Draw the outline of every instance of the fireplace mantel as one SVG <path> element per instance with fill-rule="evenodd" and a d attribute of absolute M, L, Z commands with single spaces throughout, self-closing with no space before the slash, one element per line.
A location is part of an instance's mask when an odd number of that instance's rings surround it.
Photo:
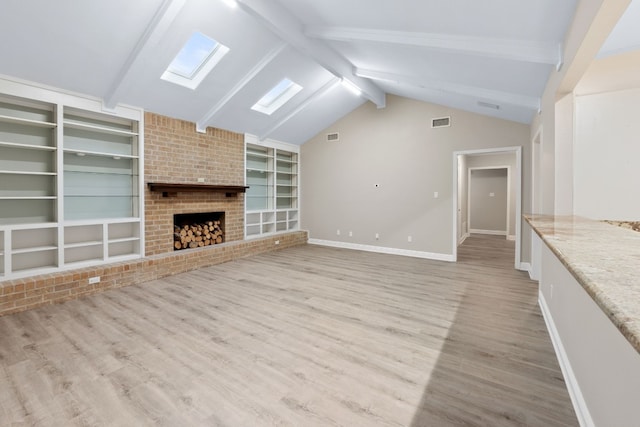
<path fill-rule="evenodd" d="M 151 192 L 162 192 L 163 197 L 167 197 L 171 194 L 176 194 L 179 192 L 200 192 L 221 193 L 225 193 L 227 197 L 235 196 L 239 193 L 245 193 L 249 186 L 217 185 L 201 184 L 181 183 L 147 183 Z"/>

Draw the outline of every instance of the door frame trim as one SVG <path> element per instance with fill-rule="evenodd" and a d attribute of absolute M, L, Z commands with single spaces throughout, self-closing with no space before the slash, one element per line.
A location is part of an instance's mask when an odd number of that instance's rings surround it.
<path fill-rule="evenodd" d="M 452 156 L 453 172 L 453 177 L 452 230 L 452 257 L 453 261 L 457 261 L 457 244 L 458 226 L 457 222 L 458 200 L 458 190 L 459 186 L 458 177 L 459 173 L 458 166 L 458 157 L 462 155 L 485 154 L 515 154 L 516 158 L 515 179 L 516 177 L 516 217 L 515 226 L 516 230 L 514 267 L 519 270 L 523 269 L 521 258 L 521 241 L 522 219 L 522 176 L 523 172 L 522 163 L 522 146 L 511 146 L 509 147 L 503 147 L 482 149 L 454 151 Z"/>
<path fill-rule="evenodd" d="M 501 170 L 506 169 L 507 173 L 507 186 L 506 215 L 505 234 L 505 238 L 509 239 L 509 226 L 511 210 L 511 167 L 507 165 L 498 165 L 494 166 L 472 167 L 467 167 L 467 224 L 470 233 L 472 229 L 471 226 L 471 179 L 472 171 L 479 170 Z M 498 232 L 493 234 L 499 234 Z M 514 225 L 515 227 L 515 220 Z"/>

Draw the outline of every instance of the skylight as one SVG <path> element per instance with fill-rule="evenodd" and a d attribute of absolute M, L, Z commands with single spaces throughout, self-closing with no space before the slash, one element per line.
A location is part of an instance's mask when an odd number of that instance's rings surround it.
<path fill-rule="evenodd" d="M 302 86 L 299 85 L 285 77 L 250 108 L 253 110 L 270 115 L 282 106 L 302 90 Z"/>
<path fill-rule="evenodd" d="M 173 60 L 161 77 L 164 80 L 190 88 L 195 89 L 230 49 L 215 40 L 199 32 L 195 32 L 185 44 Z"/>

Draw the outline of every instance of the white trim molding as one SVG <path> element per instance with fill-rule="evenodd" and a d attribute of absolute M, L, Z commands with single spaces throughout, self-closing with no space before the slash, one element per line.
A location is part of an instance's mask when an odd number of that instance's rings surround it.
<path fill-rule="evenodd" d="M 538 302 L 550 336 L 570 397 L 579 422 L 580 426 L 585 427 L 591 427 L 595 425 L 589 411 L 585 400 L 567 355 L 545 299 L 543 293 L 539 290 Z"/>
<path fill-rule="evenodd" d="M 464 233 L 460 238 L 458 242 L 458 246 L 462 244 L 469 236 L 470 238 L 470 233 Z"/>
<path fill-rule="evenodd" d="M 530 278 L 533 280 L 531 276 L 531 264 L 526 262 L 521 262 L 517 267 L 518 270 L 523 271 L 528 273 Z"/>
<path fill-rule="evenodd" d="M 419 251 L 385 247 L 350 243 L 310 238 L 307 243 L 316 245 L 355 250 L 388 254 L 405 256 L 440 261 L 454 262 L 455 260 L 451 254 L 434 253 Z"/>
<path fill-rule="evenodd" d="M 470 233 L 473 234 L 497 235 L 503 236 L 507 236 L 507 232 L 504 230 L 490 230 L 474 229 L 470 229 Z"/>

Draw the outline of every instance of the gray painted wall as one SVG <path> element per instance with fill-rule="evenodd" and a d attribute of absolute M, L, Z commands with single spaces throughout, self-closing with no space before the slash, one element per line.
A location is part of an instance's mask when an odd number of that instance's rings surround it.
<path fill-rule="evenodd" d="M 507 169 L 476 169 L 470 171 L 470 182 L 469 191 L 470 209 L 469 222 L 471 231 L 477 230 L 493 232 L 507 233 L 508 178 Z"/>
<path fill-rule="evenodd" d="M 516 202 L 517 182 L 516 153 L 508 153 L 506 154 L 476 155 L 467 155 L 467 168 L 488 167 L 496 167 L 509 166 L 511 171 L 510 182 L 510 213 L 508 233 L 509 236 L 515 236 L 516 232 Z M 524 193 L 523 196 L 522 194 L 524 204 Z M 524 207 L 522 212 L 525 212 Z"/>
<path fill-rule="evenodd" d="M 453 250 L 453 153 L 457 151 L 516 146 L 522 146 L 524 172 L 523 212 L 528 211 L 530 166 L 529 147 L 529 126 L 390 95 L 385 109 L 377 109 L 372 103 L 366 103 L 301 146 L 301 227 L 310 231 L 310 238 L 332 241 L 418 251 L 437 254 L 451 254 Z M 451 127 L 431 129 L 431 119 L 451 115 Z M 340 141 L 326 142 L 326 133 L 339 132 Z M 527 260 L 529 240 L 523 248 L 523 260 Z"/>

